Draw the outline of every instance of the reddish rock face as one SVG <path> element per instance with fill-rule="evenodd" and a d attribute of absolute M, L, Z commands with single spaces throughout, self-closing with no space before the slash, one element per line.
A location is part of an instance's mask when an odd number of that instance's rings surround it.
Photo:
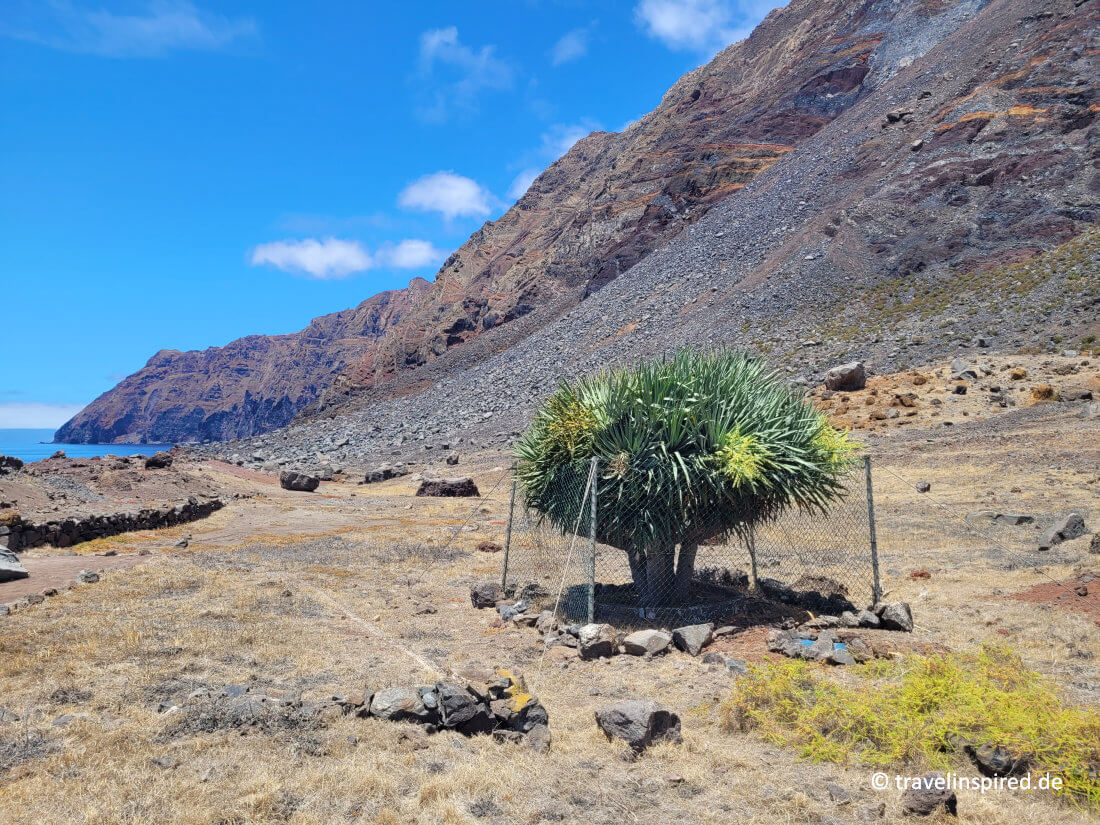
<path fill-rule="evenodd" d="M 501 219 L 487 223 L 444 263 L 434 282 L 372 299 L 349 313 L 368 312 L 370 324 L 341 323 L 348 313 L 324 317 L 298 336 L 254 337 L 205 353 L 165 353 L 91 405 L 58 434 L 70 440 L 224 438 L 269 430 L 300 414 L 412 393 L 521 341 L 602 288 L 687 229 L 719 202 L 739 203 L 745 214 L 769 215 L 777 194 L 799 192 L 808 208 L 773 215 L 767 232 L 797 229 L 744 279 L 746 289 L 772 276 L 812 286 L 827 274 L 860 283 L 879 277 L 925 277 L 934 271 L 984 269 L 990 262 L 1051 247 L 1098 219 L 1094 196 L 1100 185 L 1090 161 L 1098 99 L 1094 58 L 1089 45 L 1097 30 L 1095 4 L 1064 0 L 949 0 L 933 3 L 922 0 L 798 0 L 771 13 L 752 35 L 677 82 L 655 110 L 621 133 L 593 133 L 548 168 Z M 806 256 L 806 247 L 828 241 L 828 255 Z"/>
<path fill-rule="evenodd" d="M 175 442 L 206 439 L 221 440 L 265 432 L 288 423 L 302 407 L 316 400 L 336 376 L 405 315 L 411 305 L 430 285 L 418 278 L 407 289 L 381 293 L 352 309 L 318 318 L 300 333 L 278 336 L 248 336 L 222 347 L 186 352 L 163 350 L 154 355 L 146 366 L 97 399 L 57 431 L 56 440 L 71 443 L 110 443 L 121 441 Z"/>

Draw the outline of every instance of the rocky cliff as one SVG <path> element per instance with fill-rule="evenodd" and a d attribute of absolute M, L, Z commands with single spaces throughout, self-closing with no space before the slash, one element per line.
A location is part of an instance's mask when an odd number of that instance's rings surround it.
<path fill-rule="evenodd" d="M 675 84 L 657 109 L 620 134 L 591 134 L 545 172 L 511 210 L 481 229 L 443 265 L 433 284 L 414 295 L 392 325 L 365 339 L 343 367 L 314 378 L 309 416 L 326 406 L 349 410 L 434 387 L 480 386 L 506 363 L 539 356 L 492 391 L 522 400 L 537 397 L 545 375 L 584 371 L 586 359 L 619 360 L 685 342 L 739 344 L 790 355 L 811 334 L 838 341 L 879 337 L 888 316 L 890 338 L 919 336 L 922 323 L 977 287 L 984 272 L 1033 256 L 1080 233 L 1098 218 L 1095 158 L 1097 0 L 865 0 L 797 0 L 769 15 L 753 34 Z M 1023 294 L 1042 287 L 1050 277 L 1015 288 L 1014 305 L 1024 314 Z M 133 404 L 118 398 L 112 406 L 125 411 Z M 163 399 L 145 405 L 154 416 Z M 150 434 L 145 423 L 128 432 Z"/>
<path fill-rule="evenodd" d="M 959 355 L 979 364 L 991 352 L 1061 352 L 1093 347 L 1100 332 L 1100 203 L 1097 42 L 1100 37 L 1098 0 L 1000 0 L 984 6 L 957 5 L 961 18 L 915 17 L 881 40 L 903 50 L 895 74 L 636 265 L 537 331 L 516 341 L 506 327 L 492 329 L 414 372 L 434 377 L 421 392 L 385 401 L 361 395 L 339 416 L 302 421 L 247 443 L 217 447 L 224 455 L 261 456 L 260 463 L 302 462 L 321 451 L 335 462 L 368 462 L 393 455 L 429 462 L 444 445 L 501 446 L 527 422 L 535 406 L 560 380 L 688 345 L 743 347 L 764 355 L 796 383 L 817 384 L 830 365 L 858 358 L 874 373 L 891 373 Z M 484 349 L 484 359 L 439 368 L 471 347 Z"/>
<path fill-rule="evenodd" d="M 299 333 L 275 336 L 253 335 L 233 341 L 227 346 L 187 352 L 161 350 L 144 367 L 98 398 L 57 431 L 54 441 L 71 443 L 172 442 L 242 438 L 283 426 L 303 407 L 316 400 L 337 375 L 360 356 L 381 336 L 400 321 L 417 297 L 430 287 L 427 281 L 415 279 L 407 289 L 380 293 L 353 309 L 320 317 Z"/>

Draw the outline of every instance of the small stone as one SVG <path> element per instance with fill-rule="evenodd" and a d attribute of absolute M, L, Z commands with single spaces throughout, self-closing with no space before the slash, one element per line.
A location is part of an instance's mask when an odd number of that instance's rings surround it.
<path fill-rule="evenodd" d="M 473 607 L 480 609 L 497 606 L 495 605 L 505 596 L 499 582 L 486 580 L 478 583 L 472 586 L 470 590 L 470 596 Z"/>
<path fill-rule="evenodd" d="M 931 484 L 926 481 L 920 481 L 915 485 L 917 492 L 921 493 L 925 493 L 929 492 L 931 488 Z"/>
<path fill-rule="evenodd" d="M 946 778 L 940 773 L 932 773 L 920 778 L 915 787 L 910 787 L 904 792 L 901 800 L 903 813 L 921 816 L 928 816 L 941 809 L 950 815 L 957 816 L 957 796 L 948 786 Z"/>

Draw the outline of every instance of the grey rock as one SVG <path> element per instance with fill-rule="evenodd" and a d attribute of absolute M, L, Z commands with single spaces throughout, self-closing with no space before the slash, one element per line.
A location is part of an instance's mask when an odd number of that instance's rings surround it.
<path fill-rule="evenodd" d="M 665 652 L 672 643 L 672 636 L 662 631 L 653 629 L 643 629 L 629 634 L 623 639 L 622 646 L 625 653 L 636 656 L 651 655 L 657 655 Z"/>
<path fill-rule="evenodd" d="M 901 802 L 903 813 L 921 816 L 928 816 L 941 809 L 948 814 L 957 816 L 957 798 L 955 793 L 948 787 L 946 778 L 940 773 L 931 773 L 922 777 L 916 787 L 910 787 L 903 793 Z"/>
<path fill-rule="evenodd" d="M 158 451 L 151 456 L 145 459 L 144 465 L 145 469 L 162 469 L 170 467 L 173 462 L 173 456 L 170 452 L 164 451 Z"/>
<path fill-rule="evenodd" d="M 423 479 L 415 495 L 422 497 L 468 497 L 481 495 L 472 479 L 468 477 L 457 477 L 459 478 Z"/>
<path fill-rule="evenodd" d="M 858 612 L 858 626 L 870 628 L 877 628 L 881 625 L 881 621 L 878 615 L 871 611 L 865 609 Z"/>
<path fill-rule="evenodd" d="M 446 464 L 450 466 L 456 466 L 459 462 L 459 456 L 457 452 L 450 452 L 446 457 Z"/>
<path fill-rule="evenodd" d="M 441 724 L 445 727 L 452 728 L 457 728 L 473 720 L 484 708 L 464 686 L 456 683 L 446 682 L 440 682 L 435 685 L 435 692 L 438 696 L 438 700 Z"/>
<path fill-rule="evenodd" d="M 0 550 L 0 582 L 10 581 L 29 577 L 29 573 L 23 565 L 19 562 L 18 558 L 14 553 Z"/>
<path fill-rule="evenodd" d="M 1072 512 L 1065 516 L 1057 519 L 1045 530 L 1039 541 L 1038 550 L 1048 550 L 1061 543 L 1084 535 L 1089 531 L 1080 513 Z"/>
<path fill-rule="evenodd" d="M 637 753 L 657 742 L 681 743 L 681 724 L 678 715 L 653 701 L 628 700 L 597 710 L 595 714 L 596 722 L 609 741 L 616 738 L 624 741 Z"/>
<path fill-rule="evenodd" d="M 748 673 L 749 667 L 747 663 L 743 659 L 730 657 L 725 660 L 725 666 L 730 675 L 736 676 L 740 676 Z"/>
<path fill-rule="evenodd" d="M 707 623 L 686 626 L 674 629 L 672 633 L 672 639 L 677 648 L 693 656 L 697 656 L 703 648 L 711 641 L 714 627 L 713 623 Z"/>
<path fill-rule="evenodd" d="M 580 654 L 582 659 L 593 659 L 613 656 L 617 651 L 617 635 L 615 629 L 609 624 L 593 623 L 582 626 L 579 630 L 577 635 Z"/>
<path fill-rule="evenodd" d="M 471 602 L 474 607 L 479 609 L 497 606 L 497 602 L 504 598 L 504 593 L 499 583 L 495 581 L 487 580 L 475 584 L 471 587 L 470 592 Z"/>
<path fill-rule="evenodd" d="M 855 391 L 864 389 L 866 385 L 866 371 L 862 362 L 856 361 L 831 368 L 826 372 L 824 384 L 826 389 L 834 391 Z"/>
<path fill-rule="evenodd" d="M 396 687 L 383 690 L 374 694 L 370 706 L 370 715 L 392 721 L 423 721 L 431 717 L 432 711 L 427 708 L 419 691 L 414 688 L 402 687 Z"/>
<path fill-rule="evenodd" d="M 957 357 L 951 364 L 951 378 L 955 380 L 974 380 L 978 377 L 976 369 Z"/>
<path fill-rule="evenodd" d="M 81 583 L 97 583 L 100 579 L 99 574 L 93 571 L 85 570 L 81 570 L 77 576 L 77 581 Z"/>
<path fill-rule="evenodd" d="M 279 477 L 280 485 L 284 490 L 299 492 L 312 492 L 316 490 L 319 485 L 320 481 L 319 477 L 293 471 L 282 471 Z"/>
<path fill-rule="evenodd" d="M 1023 774 L 1029 768 L 1029 761 L 1026 756 L 1012 753 L 1001 745 L 986 745 L 975 746 L 971 744 L 966 744 L 963 749 L 984 776 L 994 777 L 1011 776 Z"/>
<path fill-rule="evenodd" d="M 549 727 L 545 724 L 536 724 L 526 734 L 527 742 L 530 748 L 537 753 L 543 754 L 548 753 L 551 749 L 551 735 Z"/>
<path fill-rule="evenodd" d="M 879 616 L 883 628 L 885 629 L 909 632 L 913 631 L 913 621 L 910 606 L 904 602 L 897 602 L 885 605 Z"/>

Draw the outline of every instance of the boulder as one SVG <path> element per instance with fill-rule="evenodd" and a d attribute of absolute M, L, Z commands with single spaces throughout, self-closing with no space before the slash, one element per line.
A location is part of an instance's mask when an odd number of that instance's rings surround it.
<path fill-rule="evenodd" d="M 406 466 L 400 463 L 395 464 L 383 463 L 365 474 L 364 483 L 375 483 L 406 475 L 408 474 Z"/>
<path fill-rule="evenodd" d="M 374 694 L 370 704 L 370 715 L 391 721 L 411 721 L 418 722 L 427 720 L 431 717 L 432 713 L 425 704 L 420 691 L 414 688 L 402 687 L 396 687 L 383 690 Z"/>
<path fill-rule="evenodd" d="M 318 477 L 294 471 L 282 471 L 279 476 L 280 486 L 284 489 L 289 491 L 306 492 L 312 492 L 316 490 L 319 485 L 320 481 Z"/>
<path fill-rule="evenodd" d="M 99 582 L 100 578 L 99 574 L 93 571 L 87 570 L 81 570 L 77 575 L 77 580 L 79 583 L 90 584 Z"/>
<path fill-rule="evenodd" d="M 486 712 L 486 708 L 462 685 L 450 682 L 440 682 L 435 685 L 435 692 L 438 697 L 438 704 L 441 723 L 445 728 L 458 728 L 472 721 L 481 713 Z"/>
<path fill-rule="evenodd" d="M 480 609 L 485 608 L 494 607 L 498 601 L 504 598 L 504 593 L 500 584 L 495 581 L 487 580 L 474 584 L 470 590 L 470 596 L 473 607 Z"/>
<path fill-rule="evenodd" d="M 901 800 L 903 813 L 912 815 L 929 816 L 942 808 L 948 814 L 957 816 L 957 798 L 955 792 L 949 788 L 946 777 L 940 773 L 932 773 L 921 777 L 915 785 L 906 789 Z"/>
<path fill-rule="evenodd" d="M 1086 534 L 1088 530 L 1083 518 L 1079 513 L 1071 512 L 1065 516 L 1057 519 L 1044 532 L 1039 541 L 1038 549 L 1042 551 L 1049 550 L 1054 546 L 1068 540 L 1074 539 Z"/>
<path fill-rule="evenodd" d="M 8 552 L 0 549 L 0 582 L 10 581 L 29 577 L 29 572 L 23 567 L 14 553 Z"/>
<path fill-rule="evenodd" d="M 417 491 L 416 496 L 441 497 L 461 497 L 480 496 L 479 491 L 472 479 L 468 477 L 460 477 L 456 478 L 423 479 Z"/>
<path fill-rule="evenodd" d="M 700 652 L 712 639 L 714 624 L 708 623 L 685 626 L 672 630 L 672 640 L 677 648 L 696 657 Z"/>
<path fill-rule="evenodd" d="M 681 743 L 681 724 L 678 715 L 652 701 L 627 700 L 595 711 L 596 723 L 609 741 L 616 738 L 624 741 L 637 753 L 657 742 Z"/>
<path fill-rule="evenodd" d="M 878 613 L 882 628 L 909 632 L 913 630 L 913 621 L 910 606 L 904 602 L 897 602 L 884 605 Z"/>
<path fill-rule="evenodd" d="M 824 382 L 826 389 L 834 391 L 855 391 L 864 389 L 866 385 L 866 374 L 864 366 L 861 362 L 856 361 L 831 368 L 826 373 Z"/>
<path fill-rule="evenodd" d="M 544 754 L 549 752 L 551 748 L 551 734 L 549 728 L 546 724 L 539 724 L 534 726 L 526 734 L 527 742 L 530 749 L 537 753 Z"/>
<path fill-rule="evenodd" d="M 594 623 L 582 626 L 577 633 L 579 651 L 582 659 L 593 659 L 613 656 L 617 651 L 617 635 L 614 627 L 607 624 Z"/>
<path fill-rule="evenodd" d="M 24 463 L 20 458 L 0 454 L 0 476 L 14 474 L 20 471 L 24 467 Z"/>
<path fill-rule="evenodd" d="M 448 466 L 456 466 L 459 462 L 459 456 L 457 452 L 450 452 L 446 457 L 445 461 Z"/>
<path fill-rule="evenodd" d="M 657 655 L 665 652 L 672 643 L 672 636 L 662 631 L 653 629 L 643 629 L 627 635 L 623 640 L 622 645 L 625 653 L 636 656 L 651 655 Z"/>
<path fill-rule="evenodd" d="M 956 358 L 951 364 L 951 378 L 955 380 L 975 380 L 977 377 L 977 370 L 961 359 Z"/>
<path fill-rule="evenodd" d="M 1011 753 L 1001 745 L 991 745 L 987 744 L 978 746 L 966 744 L 964 750 L 982 774 L 989 777 L 1013 776 L 1022 774 L 1029 768 L 1029 759 L 1025 756 Z"/>
<path fill-rule="evenodd" d="M 145 459 L 144 465 L 145 469 L 164 469 L 172 466 L 173 458 L 171 453 L 166 451 L 158 451 L 151 456 Z"/>

